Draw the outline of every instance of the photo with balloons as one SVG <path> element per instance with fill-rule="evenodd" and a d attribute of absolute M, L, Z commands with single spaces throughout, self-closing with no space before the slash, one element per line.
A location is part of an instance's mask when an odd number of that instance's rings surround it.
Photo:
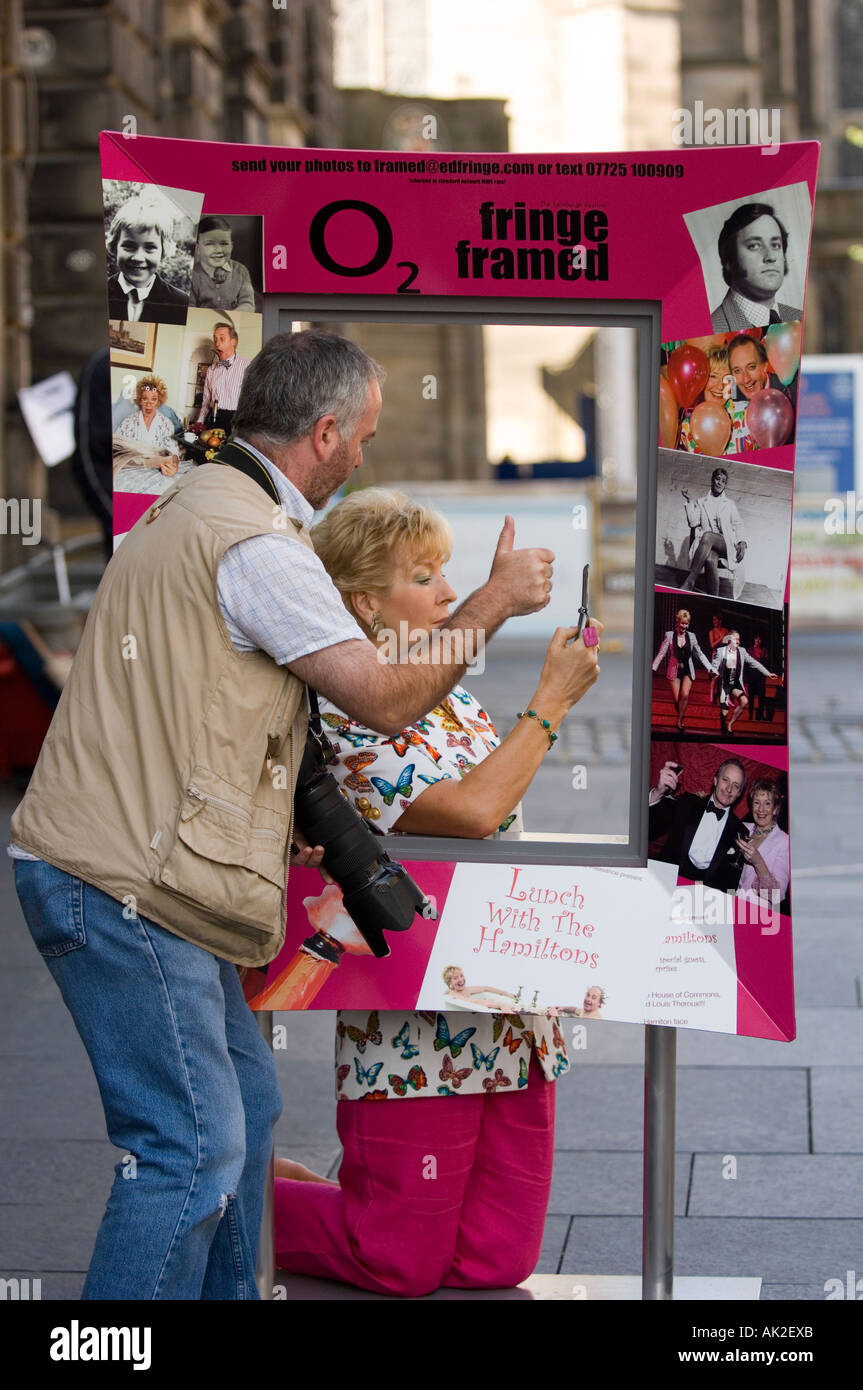
<path fill-rule="evenodd" d="M 660 372 L 659 429 L 661 447 L 716 457 L 740 455 L 782 447 L 794 440 L 803 323 L 794 321 L 663 344 Z"/>

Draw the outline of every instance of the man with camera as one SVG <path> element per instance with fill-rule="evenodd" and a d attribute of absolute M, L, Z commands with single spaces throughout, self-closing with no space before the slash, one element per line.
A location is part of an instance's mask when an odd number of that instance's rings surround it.
<path fill-rule="evenodd" d="M 393 665 L 382 661 L 349 614 L 310 545 L 311 517 L 359 466 L 380 414 L 382 370 L 353 343 L 332 334 L 310 331 L 271 339 L 246 372 L 234 422 L 235 437 L 217 457 L 168 490 L 127 534 L 99 585 L 74 664 L 28 789 L 11 822 L 16 885 L 28 926 L 73 1016 L 98 1078 L 109 1136 L 127 1158 L 118 1168 L 82 1296 L 88 1299 L 254 1299 L 256 1247 L 272 1133 L 281 1105 L 273 1059 L 244 1001 L 235 965 L 264 965 L 283 944 L 287 863 L 320 863 L 321 846 L 291 852 L 294 829 L 293 794 L 307 733 L 306 682 L 364 724 L 389 735 L 439 704 L 466 669 L 460 662 Z M 468 598 L 448 625 L 490 637 L 507 618 L 539 610 L 549 602 L 553 555 L 546 549 L 514 551 L 512 520 L 506 518 L 487 583 Z"/>

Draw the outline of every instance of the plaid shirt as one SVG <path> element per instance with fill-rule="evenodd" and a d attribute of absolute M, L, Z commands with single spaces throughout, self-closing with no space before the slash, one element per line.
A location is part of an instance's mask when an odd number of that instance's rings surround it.
<path fill-rule="evenodd" d="M 201 407 L 197 418 L 199 422 L 203 421 L 208 410 L 218 408 L 226 410 L 236 409 L 245 372 L 250 361 L 236 353 L 226 363 L 217 357 L 211 364 L 206 373 Z"/>

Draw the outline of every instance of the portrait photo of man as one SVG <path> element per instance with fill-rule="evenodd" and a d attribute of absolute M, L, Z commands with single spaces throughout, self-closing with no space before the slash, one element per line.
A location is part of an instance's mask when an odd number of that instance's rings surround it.
<path fill-rule="evenodd" d="M 718 240 L 718 250 L 724 279 L 729 288 L 721 303 L 711 312 L 714 332 L 738 331 L 748 327 L 765 327 L 772 323 L 798 321 L 802 316 L 801 309 L 779 301 L 778 296 L 787 274 L 788 232 L 771 205 L 764 203 L 743 204 L 726 220 Z"/>
<path fill-rule="evenodd" d="M 793 184 L 758 193 L 744 201 L 728 202 L 683 215 L 701 262 L 713 333 L 731 333 L 801 320 L 811 202 L 805 184 Z"/>

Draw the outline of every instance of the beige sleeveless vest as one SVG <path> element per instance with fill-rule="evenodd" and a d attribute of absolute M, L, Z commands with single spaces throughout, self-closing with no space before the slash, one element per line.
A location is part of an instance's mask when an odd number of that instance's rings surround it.
<path fill-rule="evenodd" d="M 293 822 L 293 792 L 308 726 L 303 682 L 262 652 L 240 653 L 232 645 L 217 602 L 218 561 L 230 546 L 285 522 L 261 486 L 230 467 L 212 464 L 203 466 L 160 499 L 123 539 L 99 586 L 78 651 L 25 797 L 11 821 L 13 842 L 95 886 L 179 936 L 237 964 L 261 965 L 275 957 L 285 938 L 284 899 Z M 308 531 L 297 521 L 287 521 L 287 535 L 310 547 Z"/>

